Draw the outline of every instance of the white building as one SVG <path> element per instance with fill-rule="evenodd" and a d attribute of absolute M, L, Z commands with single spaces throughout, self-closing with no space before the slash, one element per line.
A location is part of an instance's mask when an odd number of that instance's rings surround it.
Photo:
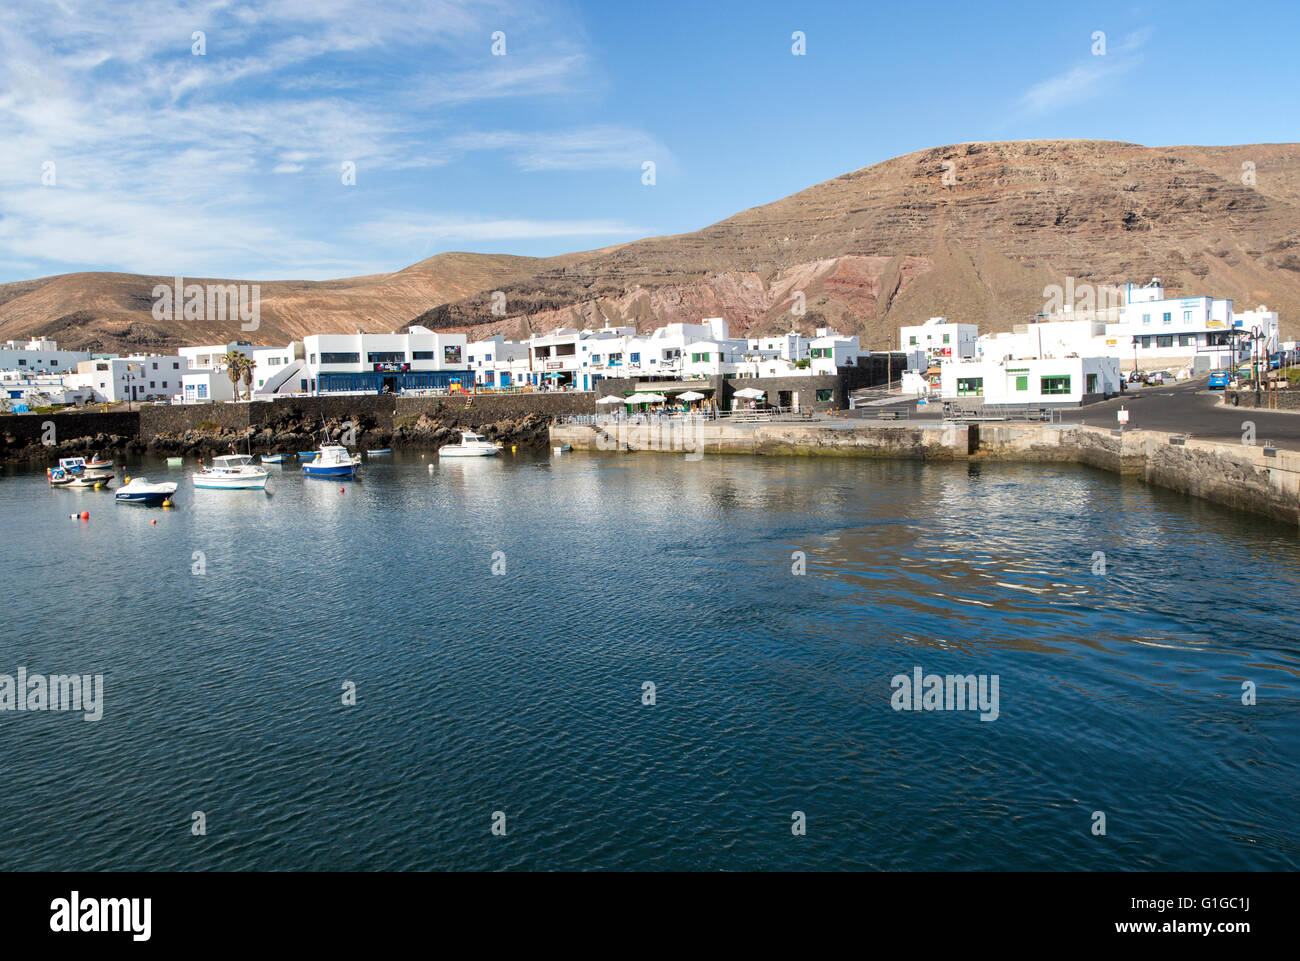
<path fill-rule="evenodd" d="M 444 390 L 453 387 L 472 388 L 474 378 L 465 359 L 467 339 L 464 334 L 438 333 L 419 326 L 412 326 L 407 333 L 396 334 L 312 335 L 304 338 L 302 370 L 308 393 L 399 393 L 424 390 Z"/>
<path fill-rule="evenodd" d="M 1212 369 L 1232 367 L 1250 357 L 1253 349 L 1270 352 L 1279 344 L 1277 314 L 1263 307 L 1241 314 L 1234 313 L 1232 300 L 1207 297 L 1168 298 L 1156 280 L 1143 287 L 1128 284 L 1121 290 L 1122 306 L 1094 311 L 1063 310 L 1058 314 L 1044 315 L 1045 320 L 1016 326 L 1011 333 L 993 334 L 979 338 L 979 355 L 988 359 L 1007 359 L 1107 356 L 1119 359 L 1122 369 L 1167 369 L 1201 373 Z M 1257 348 L 1252 348 L 1252 327 L 1260 336 Z"/>
<path fill-rule="evenodd" d="M 845 336 L 830 328 L 821 328 L 816 331 L 817 336 L 808 343 L 808 354 L 811 374 L 834 375 L 840 367 L 856 366 L 859 358 L 869 353 L 861 349 L 858 336 Z"/>
<path fill-rule="evenodd" d="M 782 359 L 792 362 L 809 359 L 809 340 L 794 330 L 782 335 L 772 335 L 748 339 L 748 351 L 754 360 Z"/>
<path fill-rule="evenodd" d="M 77 351 L 59 350 L 55 341 L 42 339 L 35 339 L 28 341 L 8 341 L 0 349 L 0 370 L 36 374 L 54 373 L 58 374 L 75 372 L 79 363 L 98 357 L 111 357 L 116 355 L 95 353 L 88 351 Z"/>
<path fill-rule="evenodd" d="M 466 350 L 467 367 L 474 372 L 475 382 L 478 386 L 490 388 L 505 388 L 518 385 L 522 375 L 528 368 L 529 345 L 508 340 L 502 334 L 468 344 Z"/>
<path fill-rule="evenodd" d="M 68 374 L 64 380 L 69 387 L 82 387 L 92 389 L 95 401 L 111 403 L 122 401 L 169 401 L 182 394 L 183 375 L 188 369 L 188 358 L 178 355 L 139 355 L 128 357 L 99 358 L 79 362 L 75 374 Z"/>
<path fill-rule="evenodd" d="M 923 371 L 933 364 L 941 363 L 946 360 L 975 357 L 977 353 L 978 325 L 951 322 L 945 317 L 932 317 L 923 324 L 900 327 L 900 349 L 907 354 L 907 370 Z"/>
<path fill-rule="evenodd" d="M 943 399 L 993 405 L 1028 405 L 1079 404 L 1088 396 L 1111 394 L 1120 392 L 1120 364 L 1116 357 L 1069 357 L 1004 361 L 989 359 L 951 361 L 942 365 L 940 393 Z"/>

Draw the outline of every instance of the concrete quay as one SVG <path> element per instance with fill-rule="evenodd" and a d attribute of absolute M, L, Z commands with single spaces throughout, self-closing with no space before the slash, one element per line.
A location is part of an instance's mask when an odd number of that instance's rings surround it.
<path fill-rule="evenodd" d="M 890 425 L 839 423 L 733 425 L 666 421 L 658 424 L 554 424 L 549 431 L 552 445 L 569 444 L 576 450 L 674 453 L 695 457 L 711 454 L 883 457 L 941 461 L 1009 462 L 1076 462 L 1238 509 L 1272 517 L 1300 527 L 1300 452 L 1245 444 L 1194 439 L 1165 431 L 1112 429 L 1074 424 L 976 424 Z"/>

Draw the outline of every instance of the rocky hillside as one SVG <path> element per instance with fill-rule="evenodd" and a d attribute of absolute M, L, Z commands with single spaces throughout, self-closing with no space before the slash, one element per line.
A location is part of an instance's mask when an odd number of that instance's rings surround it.
<path fill-rule="evenodd" d="M 1144 282 L 1157 275 L 1176 293 L 1233 297 L 1239 309 L 1265 304 L 1281 313 L 1286 334 L 1300 334 L 1300 144 L 1150 148 L 1103 140 L 960 144 L 920 151 L 853 172 L 687 235 L 653 238 L 598 251 L 543 259 L 445 254 L 391 275 L 320 283 L 263 284 L 262 343 L 282 342 L 312 332 L 395 329 L 413 321 L 437 328 L 516 336 L 559 326 L 591 326 L 610 320 L 646 327 L 724 315 L 738 334 L 832 325 L 862 334 L 871 347 L 892 347 L 898 326 L 939 314 L 979 323 L 983 330 L 1004 330 L 1042 310 L 1047 284 Z M 43 333 L 67 344 L 112 348 L 222 340 L 207 323 L 197 332 L 152 321 L 149 293 L 157 279 L 123 275 L 79 274 L 0 286 L 0 339 Z M 493 315 L 491 292 L 506 295 L 506 316 Z M 1243 182 L 1243 163 L 1253 164 L 1253 183 Z"/>

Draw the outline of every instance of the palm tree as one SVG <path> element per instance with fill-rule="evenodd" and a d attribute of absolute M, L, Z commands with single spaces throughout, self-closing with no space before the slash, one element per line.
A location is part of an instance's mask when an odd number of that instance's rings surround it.
<path fill-rule="evenodd" d="M 242 363 L 242 381 L 246 389 L 247 398 L 250 402 L 252 398 L 252 392 L 251 387 L 253 380 L 253 371 L 256 365 L 255 360 L 246 356 Z"/>
<path fill-rule="evenodd" d="M 231 350 L 224 355 L 223 359 L 227 376 L 232 384 L 236 402 L 240 399 L 239 386 L 244 363 L 248 359 L 242 352 Z"/>

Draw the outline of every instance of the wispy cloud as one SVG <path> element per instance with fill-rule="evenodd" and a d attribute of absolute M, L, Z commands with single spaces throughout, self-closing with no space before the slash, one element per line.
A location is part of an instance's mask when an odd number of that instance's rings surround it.
<path fill-rule="evenodd" d="M 359 226 L 354 235 L 360 240 L 405 239 L 428 242 L 450 241 L 467 242 L 576 237 L 626 237 L 643 236 L 648 232 L 645 228 L 610 219 L 543 220 L 531 219 L 479 219 L 472 217 L 457 218 L 441 216 L 423 217 L 395 214 L 389 218 L 370 222 Z"/>
<path fill-rule="evenodd" d="M 1152 35 L 1151 28 L 1142 28 L 1125 36 L 1117 46 L 1110 48 L 1102 55 L 1093 55 L 1062 72 L 1030 87 L 1016 102 L 1016 111 L 1022 115 L 1049 113 L 1086 100 L 1102 93 L 1118 78 L 1134 69 L 1142 61 L 1140 52 Z"/>
<path fill-rule="evenodd" d="M 631 227 L 604 219 L 453 218 L 435 206 L 446 199 L 424 188 L 420 171 L 453 164 L 478 152 L 495 152 L 522 171 L 614 169 L 669 155 L 650 135 L 630 127 L 588 126 L 482 133 L 480 104 L 572 99 L 595 87 L 589 54 L 577 46 L 580 29 L 533 0 L 280 0 L 251 5 L 222 0 L 136 0 L 126 5 L 80 0 L 9 0 L 0 30 L 0 265 L 43 263 L 46 270 L 101 269 L 229 275 L 263 265 L 274 274 L 306 276 L 306 269 L 365 256 L 365 270 L 386 258 L 391 269 L 418 253 L 408 245 L 444 239 L 461 241 L 624 234 Z M 397 196 L 424 230 L 368 234 L 364 251 L 355 240 L 391 206 Z M 491 56 L 492 32 L 508 30 L 509 56 Z M 343 163 L 356 165 L 358 187 L 343 185 Z M 205 55 L 191 52 L 200 32 Z"/>

